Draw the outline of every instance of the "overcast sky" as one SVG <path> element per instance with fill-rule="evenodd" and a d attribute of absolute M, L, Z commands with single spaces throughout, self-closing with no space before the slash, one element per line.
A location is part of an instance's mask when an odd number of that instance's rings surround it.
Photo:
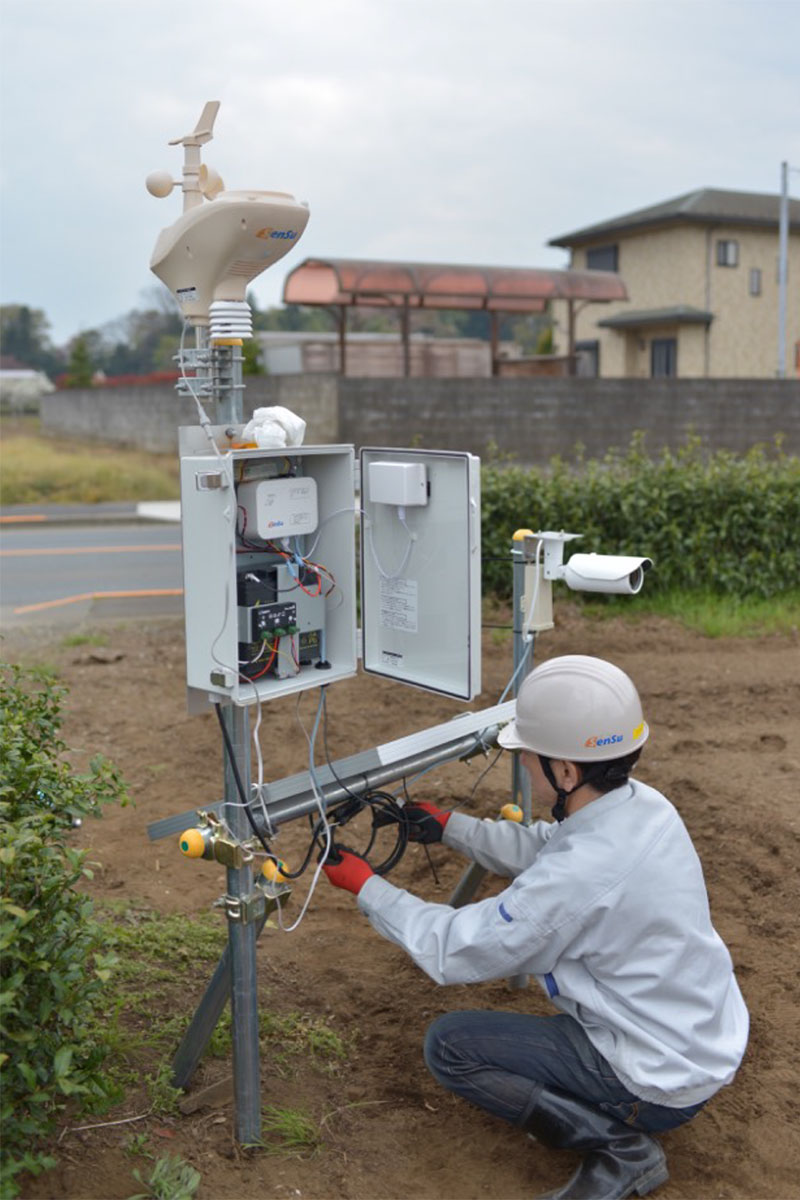
<path fill-rule="evenodd" d="M 287 272 L 309 255 L 565 267 L 566 253 L 545 244 L 562 233 L 706 186 L 778 194 L 781 160 L 800 168 L 800 0 L 288 0 L 1 0 L 2 127 L 0 131 L 0 301 L 44 308 L 56 343 L 147 304 L 156 281 L 147 267 L 158 232 L 181 214 L 180 191 L 161 201 L 145 192 L 144 178 L 158 167 L 180 176 L 183 150 L 166 143 L 192 130 L 206 99 L 222 101 L 213 140 L 203 151 L 229 187 L 285 190 L 310 203 L 311 219 L 300 244 L 253 285 L 261 307 L 279 303 Z M 800 195 L 800 172 L 791 176 L 791 194 Z"/>

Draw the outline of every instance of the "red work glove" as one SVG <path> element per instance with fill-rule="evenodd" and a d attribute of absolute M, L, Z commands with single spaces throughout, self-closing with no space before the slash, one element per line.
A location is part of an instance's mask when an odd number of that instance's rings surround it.
<path fill-rule="evenodd" d="M 334 843 L 331 848 L 329 855 L 323 866 L 324 872 L 334 886 L 350 891 L 357 896 L 367 879 L 373 875 L 374 871 L 366 860 L 358 854 Z"/>
<path fill-rule="evenodd" d="M 409 840 L 413 842 L 429 844 L 441 841 L 443 832 L 451 813 L 447 810 L 442 810 L 427 802 L 421 802 L 417 804 L 406 804 L 403 810 L 409 821 Z"/>

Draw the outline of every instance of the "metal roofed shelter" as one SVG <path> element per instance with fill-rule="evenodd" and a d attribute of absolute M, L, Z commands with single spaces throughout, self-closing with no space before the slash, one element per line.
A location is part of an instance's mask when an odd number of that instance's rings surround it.
<path fill-rule="evenodd" d="M 564 299 L 568 302 L 569 346 L 570 364 L 574 364 L 574 301 L 597 302 L 628 299 L 623 279 L 614 272 L 421 263 L 411 263 L 331 258 L 308 258 L 291 271 L 284 282 L 283 303 L 338 309 L 341 374 L 346 370 L 347 308 L 356 307 L 397 308 L 400 312 L 405 376 L 410 374 L 410 313 L 412 309 L 483 310 L 490 314 L 492 374 L 497 374 L 498 314 L 542 312 L 549 299 Z"/>

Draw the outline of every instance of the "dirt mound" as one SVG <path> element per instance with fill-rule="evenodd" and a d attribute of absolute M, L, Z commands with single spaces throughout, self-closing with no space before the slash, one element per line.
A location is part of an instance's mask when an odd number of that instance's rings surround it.
<path fill-rule="evenodd" d="M 660 620 L 590 622 L 566 606 L 556 630 L 541 639 L 539 658 L 576 652 L 606 656 L 630 672 L 639 686 L 653 732 L 638 773 L 678 804 L 704 864 L 716 926 L 730 948 L 752 1018 L 751 1043 L 739 1076 L 688 1126 L 664 1136 L 672 1178 L 658 1193 L 665 1200 L 705 1197 L 776 1198 L 800 1196 L 800 1147 L 796 1118 L 799 991 L 797 942 L 800 656 L 796 639 L 711 641 Z M 396 948 L 378 938 L 347 896 L 323 882 L 302 925 L 290 936 L 268 929 L 259 942 L 260 1002 L 323 1017 L 354 1045 L 348 1063 L 335 1073 L 301 1062 L 278 1072 L 274 1063 L 262 1062 L 263 1103 L 305 1107 L 321 1125 L 323 1148 L 308 1159 L 242 1151 L 233 1141 L 231 1101 L 176 1118 L 66 1133 L 59 1147 L 60 1167 L 28 1186 L 25 1196 L 109 1200 L 138 1191 L 125 1148 L 133 1130 L 149 1130 L 153 1151 L 182 1154 L 202 1173 L 201 1200 L 298 1197 L 396 1200 L 412 1195 L 422 1200 L 529 1197 L 567 1178 L 573 1158 L 545 1149 L 442 1092 L 427 1075 L 420 1052 L 425 1027 L 435 1015 L 457 1007 L 502 1007 L 531 1012 L 550 1011 L 537 986 L 514 991 L 505 983 L 443 989 L 433 984 Z M 65 733 L 79 760 L 101 750 L 121 766 L 137 804 L 84 827 L 77 837 L 103 865 L 91 886 L 97 896 L 151 907 L 162 914 L 205 911 L 225 887 L 219 867 L 182 860 L 172 839 L 149 844 L 144 828 L 154 820 L 214 801 L 221 792 L 221 743 L 214 718 L 185 716 L 182 627 L 169 623 L 109 629 L 107 648 L 43 646 L 19 633 L 6 640 L 6 657 L 48 659 L 70 686 Z M 447 700 L 361 676 L 330 688 L 328 744 L 334 758 L 455 716 L 458 707 Z M 508 755 L 480 779 L 488 760 L 439 769 L 416 784 L 412 793 L 483 815 L 494 815 L 509 793 Z M 265 706 L 262 733 L 267 778 L 278 778 L 306 767 L 307 746 L 293 699 Z M 435 879 L 421 846 L 411 848 L 391 878 L 428 898 L 446 901 L 464 866 L 452 853 L 435 846 Z M 511 641 L 487 632 L 480 708 L 495 702 L 511 670 Z M 281 833 L 279 851 L 299 863 L 308 837 L 298 821 Z M 225 1060 L 207 1060 L 192 1083 L 193 1091 L 225 1078 L 231 1069 Z M 134 1094 L 108 1120 L 142 1112 L 147 1101 Z M 206 983 L 204 973 L 185 1002 L 188 1021 Z M 315 700 L 306 694 L 299 707 L 309 726 Z"/>

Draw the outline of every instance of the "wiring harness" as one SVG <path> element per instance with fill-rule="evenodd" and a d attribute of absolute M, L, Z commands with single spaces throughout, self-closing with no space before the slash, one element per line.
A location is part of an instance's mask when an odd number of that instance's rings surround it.
<path fill-rule="evenodd" d="M 381 829 L 394 826 L 396 830 L 394 845 L 388 854 L 380 862 L 369 862 L 373 870 L 378 875 L 388 874 L 401 860 L 408 846 L 410 822 L 403 808 L 391 794 L 377 790 L 370 790 L 361 795 L 348 788 L 336 775 L 329 760 L 328 764 L 336 781 L 348 793 L 346 798 L 329 807 L 324 820 L 309 815 L 310 843 L 302 864 L 294 871 L 289 871 L 271 847 L 258 825 L 251 801 L 247 794 L 239 771 L 229 733 L 223 717 L 220 705 L 216 703 L 215 708 L 226 751 L 242 806 L 250 826 L 266 857 L 280 866 L 281 874 L 288 880 L 297 879 L 305 873 L 315 853 L 325 853 L 332 843 L 332 831 L 344 827 L 360 814 L 368 810 L 371 814 L 370 831 L 366 847 L 356 852 L 369 861 Z"/>

